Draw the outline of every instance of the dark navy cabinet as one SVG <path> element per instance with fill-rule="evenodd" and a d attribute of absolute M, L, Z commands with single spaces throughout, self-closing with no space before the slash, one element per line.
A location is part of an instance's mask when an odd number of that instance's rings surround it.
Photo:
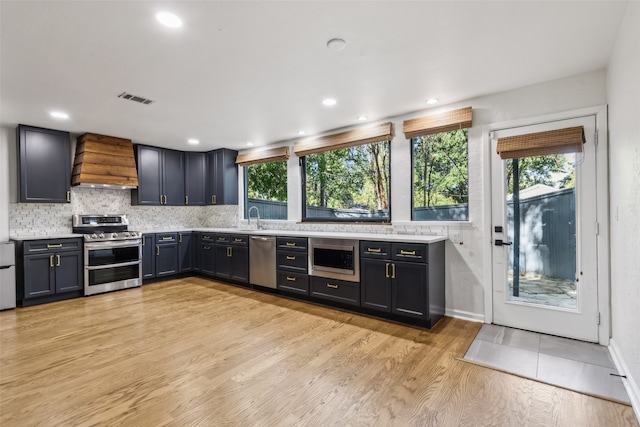
<path fill-rule="evenodd" d="M 185 152 L 185 205 L 196 206 L 201 206 L 206 204 L 205 194 L 206 180 L 206 153 L 196 152 Z"/>
<path fill-rule="evenodd" d="M 180 273 L 192 271 L 194 263 L 193 261 L 194 257 L 192 233 L 190 232 L 178 232 L 178 270 Z"/>
<path fill-rule="evenodd" d="M 18 192 L 20 202 L 52 203 L 70 203 L 71 163 L 70 134 L 66 132 L 35 127 L 23 125 L 19 125 L 16 130 L 18 146 L 18 165 L 19 169 Z"/>
<path fill-rule="evenodd" d="M 131 191 L 132 205 L 168 205 L 179 206 L 185 204 L 184 152 L 141 145 L 136 145 L 135 150 L 139 187 Z"/>
<path fill-rule="evenodd" d="M 215 233 L 215 275 L 220 278 L 242 283 L 249 283 L 249 260 L 248 239 L 248 235 L 232 234 L 221 234 Z"/>
<path fill-rule="evenodd" d="M 214 245 L 215 239 L 214 233 L 210 233 L 202 232 L 200 235 L 200 246 L 199 250 L 200 270 L 204 275 L 214 276 L 216 272 L 215 264 L 215 249 Z"/>
<path fill-rule="evenodd" d="M 178 233 L 156 233 L 155 238 L 155 276 L 158 277 L 174 275 L 178 273 Z"/>
<path fill-rule="evenodd" d="M 226 149 L 220 149 L 207 153 L 207 161 L 206 200 L 206 204 L 211 205 L 228 205 L 238 204 L 238 171 L 236 163 L 237 151 Z"/>
<path fill-rule="evenodd" d="M 155 234 L 143 234 L 142 239 L 142 275 L 143 279 L 149 279 L 155 277 Z"/>
<path fill-rule="evenodd" d="M 306 237 L 292 237 L 280 236 L 276 238 L 277 286 L 277 288 L 283 291 L 299 294 L 308 295 L 309 291 L 308 262 L 308 242 Z"/>

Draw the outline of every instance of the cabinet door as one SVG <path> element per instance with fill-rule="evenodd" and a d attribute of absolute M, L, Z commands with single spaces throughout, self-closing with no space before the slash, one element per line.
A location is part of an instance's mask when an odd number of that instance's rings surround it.
<path fill-rule="evenodd" d="M 206 192 L 206 201 L 205 199 L 207 205 L 213 205 L 218 204 L 217 185 L 217 165 L 218 151 L 212 151 L 207 153 L 206 154 L 206 184 L 205 188 Z"/>
<path fill-rule="evenodd" d="M 238 170 L 236 162 L 237 151 L 225 149 L 218 150 L 216 174 L 217 174 L 216 180 L 218 200 L 218 204 L 238 204 Z"/>
<path fill-rule="evenodd" d="M 200 243 L 201 272 L 210 275 L 215 275 L 215 264 L 216 266 L 215 257 L 215 246 L 211 243 Z"/>
<path fill-rule="evenodd" d="M 161 205 L 162 185 L 162 149 L 148 146 L 136 145 L 135 150 L 139 185 L 137 189 L 132 190 L 132 204 L 147 205 Z"/>
<path fill-rule="evenodd" d="M 248 247 L 244 246 L 233 246 L 230 251 L 231 255 L 231 261 L 232 265 L 231 272 L 231 279 L 238 282 L 249 283 L 249 264 Z"/>
<path fill-rule="evenodd" d="M 55 278 L 54 274 L 55 258 L 54 254 L 48 254 L 32 255 L 24 257 L 24 298 L 38 297 L 55 294 Z"/>
<path fill-rule="evenodd" d="M 185 155 L 185 205 L 205 205 L 205 186 L 206 182 L 205 178 L 206 164 L 206 154 L 197 152 L 187 152 Z"/>
<path fill-rule="evenodd" d="M 361 306 L 368 308 L 387 312 L 391 312 L 391 281 L 389 278 L 392 267 L 390 262 L 381 260 L 361 258 Z"/>
<path fill-rule="evenodd" d="M 21 125 L 17 129 L 17 136 L 19 153 L 18 157 L 20 178 L 18 182 L 20 202 L 57 203 L 70 203 L 71 163 L 70 134 L 65 132 Z"/>
<path fill-rule="evenodd" d="M 164 204 L 174 206 L 185 206 L 184 166 L 184 153 L 179 151 L 171 150 L 163 150 L 163 190 Z"/>
<path fill-rule="evenodd" d="M 155 247 L 156 249 L 156 277 L 178 274 L 178 243 L 162 244 L 156 243 Z"/>
<path fill-rule="evenodd" d="M 62 252 L 55 255 L 55 279 L 56 293 L 60 293 L 80 290 L 84 288 L 83 284 L 82 269 L 82 252 Z"/>
<path fill-rule="evenodd" d="M 155 251 L 155 234 L 143 234 L 142 257 L 142 271 L 143 279 L 146 279 L 155 277 L 155 262 L 156 258 Z"/>
<path fill-rule="evenodd" d="M 392 263 L 392 312 L 401 315 L 424 319 L 428 319 L 427 266 L 428 265 L 408 262 L 396 262 Z"/>
<path fill-rule="evenodd" d="M 215 275 L 220 278 L 231 279 L 231 259 L 230 250 L 232 250 L 231 246 L 221 245 L 215 245 Z"/>
<path fill-rule="evenodd" d="M 179 261 L 178 268 L 179 272 L 185 272 L 193 270 L 193 262 L 192 239 L 192 233 L 178 233 Z"/>

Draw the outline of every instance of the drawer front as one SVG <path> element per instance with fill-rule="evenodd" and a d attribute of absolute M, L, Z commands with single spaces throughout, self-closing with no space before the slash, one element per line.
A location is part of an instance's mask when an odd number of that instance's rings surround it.
<path fill-rule="evenodd" d="M 24 241 L 23 246 L 24 255 L 29 254 L 41 253 L 51 251 L 51 252 L 70 251 L 77 251 L 82 250 L 83 246 L 82 239 L 78 238 L 73 238 L 69 239 L 58 239 L 44 240 Z"/>
<path fill-rule="evenodd" d="M 295 271 L 307 273 L 308 269 L 308 256 L 306 253 L 302 253 L 293 251 L 285 251 L 277 250 L 277 268 L 290 271 Z"/>
<path fill-rule="evenodd" d="M 391 243 L 387 242 L 367 241 L 360 241 L 360 249 L 361 257 L 368 258 L 372 258 L 391 259 Z"/>
<path fill-rule="evenodd" d="M 315 277 L 310 278 L 310 294 L 315 297 L 339 302 L 347 304 L 359 306 L 360 304 L 360 283 L 342 281 L 338 280 Z"/>
<path fill-rule="evenodd" d="M 215 238 L 215 237 L 214 233 L 209 233 L 201 232 L 200 235 L 200 242 L 203 243 L 213 243 Z"/>
<path fill-rule="evenodd" d="M 288 272 L 282 271 L 277 271 L 277 285 L 278 289 L 295 292 L 296 293 L 308 295 L 309 291 L 309 279 L 308 275 L 301 273 Z"/>
<path fill-rule="evenodd" d="M 176 243 L 178 240 L 178 233 L 156 233 L 155 237 L 156 239 L 156 244 L 159 245 L 172 243 Z"/>
<path fill-rule="evenodd" d="M 392 259 L 394 260 L 412 262 L 427 263 L 427 245 L 419 244 L 392 243 Z"/>
<path fill-rule="evenodd" d="M 248 244 L 248 235 L 240 235 L 232 234 L 229 236 L 230 242 L 230 244 L 240 246 L 247 246 Z"/>
<path fill-rule="evenodd" d="M 232 240 L 232 236 L 229 234 L 225 234 L 215 233 L 214 236 L 214 240 L 216 244 L 229 244 Z"/>
<path fill-rule="evenodd" d="M 277 248 L 285 250 L 307 251 L 308 245 L 307 238 L 295 237 L 277 237 Z"/>

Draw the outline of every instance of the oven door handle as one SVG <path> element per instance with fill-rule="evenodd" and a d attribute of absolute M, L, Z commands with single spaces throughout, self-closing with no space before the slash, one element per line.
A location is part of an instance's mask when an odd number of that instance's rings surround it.
<path fill-rule="evenodd" d="M 133 261 L 121 263 L 113 264 L 109 264 L 97 266 L 85 266 L 86 271 L 87 270 L 98 270 L 112 268 L 129 266 L 142 264 L 141 263 L 143 262 L 140 260 L 136 261 Z"/>
<path fill-rule="evenodd" d="M 132 247 L 141 246 L 141 239 L 136 239 L 134 240 L 125 241 L 119 242 L 99 242 L 85 243 L 84 248 L 89 250 L 96 249 L 108 249 L 113 248 Z"/>

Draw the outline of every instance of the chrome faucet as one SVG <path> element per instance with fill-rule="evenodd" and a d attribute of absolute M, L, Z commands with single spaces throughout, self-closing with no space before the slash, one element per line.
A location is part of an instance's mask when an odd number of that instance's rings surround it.
<path fill-rule="evenodd" d="M 261 229 L 260 218 L 259 211 L 258 209 L 255 205 L 250 207 L 247 213 L 248 226 L 252 225 L 251 224 L 251 212 L 254 208 L 256 210 L 257 218 L 257 229 Z"/>

